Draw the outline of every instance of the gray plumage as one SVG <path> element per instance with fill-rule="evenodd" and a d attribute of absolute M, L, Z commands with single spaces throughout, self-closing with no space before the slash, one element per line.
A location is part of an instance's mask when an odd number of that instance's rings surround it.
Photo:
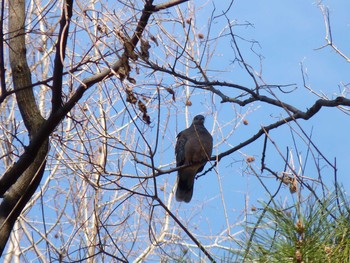
<path fill-rule="evenodd" d="M 191 200 L 193 194 L 193 190 L 195 175 L 203 170 L 205 165 L 211 156 L 213 144 L 213 139 L 211 135 L 204 126 L 205 117 L 201 115 L 196 115 L 190 127 L 184 130 L 177 135 L 177 140 L 175 149 L 176 161 L 176 166 L 178 167 L 184 165 L 191 165 L 178 171 L 176 195 L 176 200 L 180 202 L 183 201 L 187 203 Z"/>

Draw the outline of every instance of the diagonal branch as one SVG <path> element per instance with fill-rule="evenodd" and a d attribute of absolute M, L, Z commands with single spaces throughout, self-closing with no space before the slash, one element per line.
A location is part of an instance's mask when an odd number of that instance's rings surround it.
<path fill-rule="evenodd" d="M 120 59 L 114 63 L 111 67 L 104 70 L 92 76 L 85 78 L 70 99 L 47 119 L 40 127 L 32 138 L 28 146 L 26 147 L 24 152 L 15 164 L 4 174 L 0 180 L 0 195 L 1 197 L 18 178 L 20 174 L 25 171 L 34 159 L 35 155 L 34 155 L 45 141 L 51 134 L 57 126 L 77 103 L 88 89 L 97 83 L 109 78 L 115 74 L 125 64 L 125 58 L 129 57 L 129 52 L 134 50 L 144 29 L 148 22 L 152 8 L 146 4 L 145 8 L 144 8 L 139 22 L 136 29 L 133 37 L 131 41 L 132 45 L 128 45 L 133 50 L 125 50 Z M 31 90 L 30 88 L 25 90 Z"/>
<path fill-rule="evenodd" d="M 73 2 L 72 0 L 66 0 L 63 4 L 63 8 L 62 15 L 60 23 L 60 27 L 58 35 L 58 39 L 56 45 L 56 52 L 54 62 L 53 78 L 52 93 L 52 112 L 57 111 L 61 107 L 62 103 L 62 86 L 63 68 L 63 64 L 65 57 L 67 43 L 67 39 L 69 34 L 69 29 L 70 21 L 72 16 Z"/>
<path fill-rule="evenodd" d="M 158 202 L 159 204 L 171 217 L 181 228 L 190 238 L 197 246 L 206 256 L 209 260 L 210 262 L 215 263 L 216 261 L 204 247 L 194 236 L 181 222 L 171 211 L 158 197 L 156 198 L 155 198 Z"/>
<path fill-rule="evenodd" d="M 270 131 L 279 127 L 287 123 L 301 119 L 308 120 L 320 111 L 322 107 L 331 107 L 346 106 L 350 106 L 350 99 L 342 97 L 337 97 L 336 99 L 332 100 L 318 99 L 306 112 L 298 111 L 288 117 L 267 126 L 263 127 L 253 136 L 247 140 L 232 148 L 226 151 L 221 153 L 217 156 L 211 158 L 212 161 L 216 160 L 220 161 L 224 157 L 236 151 L 253 142 L 262 136 Z"/>
<path fill-rule="evenodd" d="M 4 11 L 5 6 L 4 2 L 6 1 L 2 1 L 1 3 L 0 18 L 0 79 L 1 91 L 0 98 L 5 98 L 7 94 L 5 76 L 5 72 L 4 53 L 4 35 L 3 31 Z"/>

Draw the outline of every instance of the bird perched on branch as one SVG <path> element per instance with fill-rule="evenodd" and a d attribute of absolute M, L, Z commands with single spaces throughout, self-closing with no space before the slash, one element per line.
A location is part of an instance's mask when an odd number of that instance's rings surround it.
<path fill-rule="evenodd" d="M 185 165 L 190 165 L 187 167 L 183 168 L 178 171 L 177 185 L 176 196 L 176 200 L 180 202 L 183 201 L 187 203 L 192 199 L 195 175 L 203 170 L 205 165 L 210 158 L 212 153 L 213 139 L 211 135 L 204 126 L 205 117 L 201 115 L 194 116 L 194 118 L 191 126 L 178 134 L 175 150 L 176 160 L 176 166 L 179 167 Z"/>

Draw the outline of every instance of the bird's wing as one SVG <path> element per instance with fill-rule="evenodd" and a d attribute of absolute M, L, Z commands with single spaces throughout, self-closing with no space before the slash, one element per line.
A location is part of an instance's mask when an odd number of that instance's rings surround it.
<path fill-rule="evenodd" d="M 185 161 L 185 145 L 187 141 L 187 137 L 185 132 L 183 131 L 177 135 L 177 140 L 175 148 L 176 161 L 176 165 L 177 167 L 183 165 Z"/>
<path fill-rule="evenodd" d="M 199 130 L 198 129 L 199 142 L 197 147 L 199 147 L 196 152 L 198 156 L 195 156 L 195 158 L 202 161 L 203 163 L 203 165 L 202 165 L 198 168 L 197 173 L 201 172 L 203 170 L 206 163 L 209 159 L 211 157 L 213 145 L 213 139 L 210 133 L 209 133 L 204 127 Z"/>

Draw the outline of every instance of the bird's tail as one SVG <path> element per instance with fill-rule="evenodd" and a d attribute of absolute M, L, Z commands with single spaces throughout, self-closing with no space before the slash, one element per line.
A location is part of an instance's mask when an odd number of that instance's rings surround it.
<path fill-rule="evenodd" d="M 192 199 L 194 182 L 194 176 L 184 176 L 178 175 L 178 179 L 176 193 L 176 200 L 179 202 L 183 201 L 187 203 Z"/>

